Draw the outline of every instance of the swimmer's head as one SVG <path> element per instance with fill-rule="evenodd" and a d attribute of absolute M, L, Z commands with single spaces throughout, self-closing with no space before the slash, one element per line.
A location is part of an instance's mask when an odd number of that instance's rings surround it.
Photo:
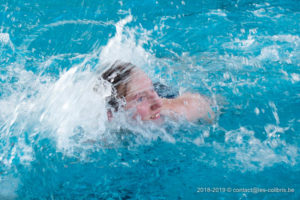
<path fill-rule="evenodd" d="M 133 69 L 137 67 L 135 66 L 130 63 L 124 63 L 120 61 L 117 61 L 109 67 L 101 76 L 102 78 L 110 83 L 112 87 L 112 94 L 109 98 L 108 100 L 108 104 L 116 111 L 118 111 L 120 99 L 122 99 L 126 97 L 127 93 L 127 89 L 131 74 L 133 70 Z"/>
<path fill-rule="evenodd" d="M 124 63 L 117 60 L 113 65 L 102 74 L 102 78 L 111 83 L 113 89 L 113 93 L 109 100 L 108 99 L 108 104 L 112 107 L 117 111 L 120 105 L 119 106 L 120 99 L 125 99 L 125 111 L 130 109 L 134 110 L 134 118 L 139 117 L 143 120 L 155 120 L 160 118 L 160 113 L 162 105 L 162 100 L 155 91 L 151 80 L 142 70 L 138 68 L 134 65 L 130 63 Z"/>

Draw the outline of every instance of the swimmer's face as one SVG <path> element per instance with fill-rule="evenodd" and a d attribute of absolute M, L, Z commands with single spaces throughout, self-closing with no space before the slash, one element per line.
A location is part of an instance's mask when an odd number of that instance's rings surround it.
<path fill-rule="evenodd" d="M 131 74 L 131 79 L 128 84 L 127 89 L 127 94 L 125 98 L 126 100 L 126 104 L 125 108 L 126 110 L 131 109 L 135 109 L 134 117 L 135 119 L 138 115 L 142 120 L 155 120 L 160 118 L 160 113 L 162 105 L 162 101 L 161 99 L 155 91 L 153 87 L 152 81 L 150 79 L 144 72 L 138 69 L 135 69 Z"/>

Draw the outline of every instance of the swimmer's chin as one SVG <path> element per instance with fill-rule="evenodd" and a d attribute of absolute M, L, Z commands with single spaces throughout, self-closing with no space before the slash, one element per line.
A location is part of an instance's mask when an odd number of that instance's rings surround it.
<path fill-rule="evenodd" d="M 142 119 L 141 116 L 137 115 L 135 117 L 131 117 L 127 118 L 128 122 L 136 123 L 141 124 L 150 124 L 148 123 L 152 124 L 161 125 L 165 123 L 165 119 L 164 116 L 161 115 L 161 113 Z"/>
<path fill-rule="evenodd" d="M 125 118 L 130 119 L 134 121 L 146 122 L 153 121 L 153 122 L 157 121 L 161 121 L 162 117 L 160 111 L 146 117 L 143 117 L 137 113 L 130 112 L 128 109 L 127 113 L 125 110 L 126 116 L 127 117 Z"/>

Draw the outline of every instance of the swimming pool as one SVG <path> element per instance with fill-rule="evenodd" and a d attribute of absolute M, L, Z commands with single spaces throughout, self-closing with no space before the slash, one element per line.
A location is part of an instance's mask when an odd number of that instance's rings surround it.
<path fill-rule="evenodd" d="M 300 124 L 299 7 L 299 0 L 275 1 L 226 0 L 220 1 L 205 0 L 199 1 L 121 1 L 71 0 L 63 1 L 37 0 L 29 2 L 13 0 L 2 0 L 0 4 L 0 185 L 0 199 L 296 199 L 300 198 L 299 132 Z M 169 86 L 182 93 L 186 91 L 198 92 L 211 97 L 215 104 L 214 108 L 218 115 L 216 122 L 211 125 L 201 123 L 175 122 L 171 120 L 161 125 L 127 123 L 122 116 L 110 124 L 106 120 L 104 97 L 109 95 L 110 91 L 104 87 L 97 93 L 92 90 L 96 82 L 98 72 L 108 63 L 118 59 L 132 62 L 146 71 L 153 80 Z"/>

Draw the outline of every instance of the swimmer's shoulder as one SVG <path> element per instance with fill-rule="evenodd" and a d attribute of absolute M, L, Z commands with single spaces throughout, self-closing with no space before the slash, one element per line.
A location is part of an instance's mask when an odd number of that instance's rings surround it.
<path fill-rule="evenodd" d="M 208 98 L 204 96 L 197 93 L 189 93 L 189 92 L 181 95 L 174 99 L 163 99 L 163 109 L 165 112 L 168 111 L 178 114 L 184 117 L 188 120 L 191 121 L 195 121 L 201 119 L 202 119 L 208 122 L 212 122 L 214 119 L 214 113 L 211 109 L 210 106 L 210 102 Z"/>

